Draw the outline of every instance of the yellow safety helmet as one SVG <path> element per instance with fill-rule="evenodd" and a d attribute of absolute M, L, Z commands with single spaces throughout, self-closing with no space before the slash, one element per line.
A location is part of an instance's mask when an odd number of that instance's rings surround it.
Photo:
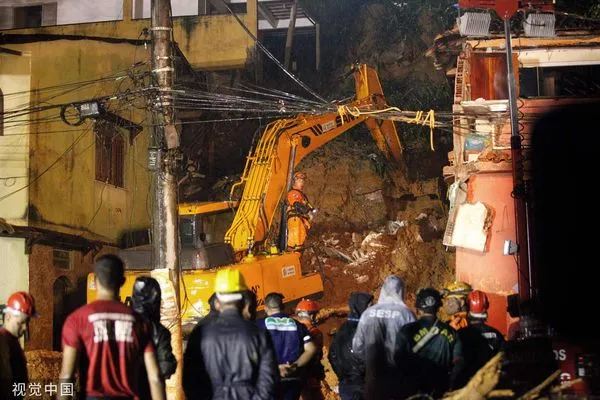
<path fill-rule="evenodd" d="M 218 271 L 215 280 L 215 292 L 219 301 L 223 301 L 227 302 L 232 301 L 241 300 L 242 296 L 241 292 L 248 290 L 243 276 L 238 269 L 230 268 L 226 268 Z"/>
<path fill-rule="evenodd" d="M 470 292 L 474 291 L 473 290 L 472 286 L 465 282 L 459 281 L 455 281 L 442 290 L 443 297 L 448 298 L 454 297 L 457 298 L 466 298 Z"/>

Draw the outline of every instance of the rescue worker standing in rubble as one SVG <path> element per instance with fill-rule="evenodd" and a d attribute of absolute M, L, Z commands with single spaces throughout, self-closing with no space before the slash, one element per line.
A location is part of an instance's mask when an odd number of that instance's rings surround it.
<path fill-rule="evenodd" d="M 357 292 L 352 292 L 348 303 L 350 311 L 347 321 L 343 324 L 335 335 L 329 349 L 328 358 L 332 367 L 338 378 L 339 382 L 339 393 L 342 400 L 362 399 L 363 395 L 364 376 L 365 372 L 364 363 L 352 353 L 352 341 L 358 325 L 359 320 L 362 314 L 371 304 L 373 300 L 373 296 L 369 293 Z"/>
<path fill-rule="evenodd" d="M 4 312 L 4 322 L 3 327 L 0 327 L 0 399 L 18 399 L 23 397 L 18 394 L 15 389 L 20 384 L 24 392 L 28 383 L 28 376 L 27 363 L 24 352 L 19 342 L 19 338 L 25 334 L 27 330 L 27 325 L 31 317 L 37 316 L 34 298 L 28 293 L 23 291 L 14 293 L 8 298 Z"/>
<path fill-rule="evenodd" d="M 458 331 L 463 348 L 465 363 L 464 368 L 460 375 L 459 385 L 465 385 L 477 371 L 481 368 L 495 355 L 504 347 L 505 341 L 503 335 L 496 329 L 490 326 L 485 323 L 488 316 L 489 301 L 487 296 L 483 291 L 475 290 L 468 294 L 469 306 L 468 318 L 469 320 L 469 326 Z"/>
<path fill-rule="evenodd" d="M 352 350 L 359 359 L 365 363 L 365 398 L 369 400 L 405 398 L 405 388 L 403 384 L 404 365 L 396 365 L 395 356 L 400 329 L 406 324 L 415 321 L 414 313 L 404 304 L 404 281 L 398 276 L 392 275 L 387 277 L 383 284 L 377 304 L 370 307 L 361 315 L 353 341 Z"/>
<path fill-rule="evenodd" d="M 459 330 L 464 327 L 468 326 L 468 295 L 473 289 L 467 282 L 455 281 L 446 288 L 442 290 L 442 295 L 444 298 L 444 310 L 450 319 L 448 322 L 455 330 Z"/>
<path fill-rule="evenodd" d="M 293 177 L 292 182 L 292 188 L 287 194 L 287 249 L 290 251 L 301 250 L 305 242 L 309 230 L 311 226 L 311 222 L 313 214 L 316 210 L 311 205 L 303 191 L 307 177 L 305 173 L 301 172 L 296 172 Z"/>
<path fill-rule="evenodd" d="M 177 366 L 177 361 L 172 351 L 171 342 L 171 334 L 169 330 L 160 323 L 161 291 L 160 286 L 157 280 L 148 276 L 143 276 L 137 278 L 134 284 L 131 300 L 131 304 L 134 311 L 145 318 L 151 324 L 153 331 L 153 341 L 161 376 L 165 380 L 169 379 L 171 375 L 175 373 Z M 145 399 L 150 398 L 150 389 L 147 383 L 147 375 L 144 367 L 142 368 L 139 381 L 140 383 L 140 398 Z"/>
<path fill-rule="evenodd" d="M 298 400 L 304 383 L 304 369 L 315 356 L 317 349 L 304 325 L 290 317 L 284 313 L 283 295 L 279 293 L 269 293 L 265 298 L 265 310 L 267 317 L 256 321 L 258 326 L 268 332 L 272 338 L 275 349 L 281 382 L 277 391 L 276 400 Z"/>
<path fill-rule="evenodd" d="M 321 392 L 321 381 L 325 379 L 325 372 L 321 361 L 323 357 L 323 333 L 316 327 L 316 317 L 319 311 L 319 307 L 316 301 L 309 299 L 302 299 L 298 304 L 296 308 L 296 319 L 306 327 L 308 331 L 312 341 L 316 347 L 316 353 L 307 366 L 306 371 L 306 382 L 302 390 L 302 400 L 320 400 L 324 398 Z"/>
<path fill-rule="evenodd" d="M 401 331 L 401 335 L 407 340 L 398 342 L 401 346 L 408 344 L 408 348 L 399 349 L 397 363 L 404 363 L 408 361 L 411 365 L 411 380 L 415 386 L 416 391 L 427 394 L 439 399 L 447 390 L 456 388 L 456 381 L 464 363 L 461 344 L 457 332 L 448 324 L 441 321 L 437 318 L 437 313 L 441 306 L 441 295 L 435 288 L 425 288 L 418 291 L 415 303 L 419 317 L 417 321 L 405 325 Z"/>
<path fill-rule="evenodd" d="M 273 398 L 278 380 L 278 373 L 274 349 L 268 334 L 260 329 L 253 323 L 243 318 L 242 311 L 244 307 L 243 292 L 248 290 L 244 279 L 238 269 L 222 269 L 217 272 L 215 280 L 215 291 L 220 307 L 219 316 L 211 323 L 198 325 L 190 336 L 184 357 L 183 384 L 184 391 L 188 399 L 212 399 L 216 400 L 237 399 L 248 399 L 265 400 Z"/>

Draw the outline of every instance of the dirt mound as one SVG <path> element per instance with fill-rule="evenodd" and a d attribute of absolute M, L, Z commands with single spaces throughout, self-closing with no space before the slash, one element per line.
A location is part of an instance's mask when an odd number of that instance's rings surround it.
<path fill-rule="evenodd" d="M 26 355 L 30 385 L 27 391 L 26 399 L 38 399 L 50 400 L 56 398 L 57 392 L 51 392 L 55 389 L 60 395 L 60 386 L 59 379 L 62 357 L 62 353 L 53 351 L 44 350 L 26 351 Z M 75 395 L 74 399 L 78 398 Z"/>

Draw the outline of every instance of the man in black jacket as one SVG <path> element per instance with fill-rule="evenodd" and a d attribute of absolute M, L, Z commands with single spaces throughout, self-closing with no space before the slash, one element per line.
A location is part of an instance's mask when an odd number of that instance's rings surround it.
<path fill-rule="evenodd" d="M 177 365 L 177 361 L 172 351 L 170 331 L 164 326 L 160 322 L 161 291 L 160 286 L 157 280 L 148 276 L 143 276 L 137 278 L 134 284 L 131 301 L 131 305 L 134 311 L 147 319 L 152 326 L 153 332 L 153 342 L 156 350 L 157 360 L 159 365 L 161 377 L 166 381 L 176 371 Z M 150 387 L 145 383 L 140 389 L 140 399 L 150 398 Z M 147 382 L 145 368 L 143 368 L 142 377 L 138 382 Z"/>
<path fill-rule="evenodd" d="M 220 314 L 214 322 L 209 324 L 199 324 L 191 334 L 184 357 L 183 386 L 187 398 L 191 400 L 200 399 L 212 399 L 216 400 L 237 399 L 267 400 L 274 397 L 279 376 L 274 347 L 267 332 L 262 331 L 253 323 L 244 319 L 242 312 L 244 305 L 242 293 L 248 289 L 241 274 L 238 269 L 222 269 L 217 274 L 215 281 L 215 290 L 220 306 Z"/>
<path fill-rule="evenodd" d="M 457 331 L 448 324 L 441 321 L 437 318 L 437 313 L 441 305 L 441 295 L 435 288 L 424 288 L 417 292 L 415 304 L 418 312 L 419 319 L 404 326 L 399 333 L 403 340 L 397 340 L 396 363 L 409 369 L 413 377 L 410 383 L 420 392 L 429 394 L 436 398 L 441 397 L 447 390 L 456 388 L 456 380 L 464 363 L 461 344 Z"/>
<path fill-rule="evenodd" d="M 361 315 L 371 304 L 374 298 L 370 293 L 356 292 L 351 293 L 348 304 L 350 309 L 347 321 L 342 325 L 336 334 L 330 346 L 328 358 L 339 380 L 339 393 L 342 400 L 362 399 L 363 395 L 364 376 L 365 372 L 364 362 L 362 361 L 352 353 L 352 341 Z"/>

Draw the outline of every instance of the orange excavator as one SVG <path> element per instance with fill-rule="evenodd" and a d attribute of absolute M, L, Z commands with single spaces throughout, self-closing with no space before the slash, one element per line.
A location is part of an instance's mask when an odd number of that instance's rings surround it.
<path fill-rule="evenodd" d="M 247 160 L 241 179 L 231 187 L 230 199 L 239 198 L 239 200 L 205 203 L 181 204 L 179 208 L 181 252 L 180 262 L 181 274 L 180 292 L 182 320 L 184 325 L 191 324 L 208 312 L 208 299 L 213 292 L 213 285 L 217 270 L 224 267 L 237 268 L 242 272 L 248 285 L 257 295 L 259 310 L 263 307 L 264 296 L 271 292 L 281 292 L 287 304 L 294 303 L 303 298 L 318 298 L 323 292 L 323 283 L 319 272 L 303 273 L 298 252 L 287 252 L 285 246 L 275 247 L 266 242 L 277 210 L 290 186 L 295 167 L 304 157 L 364 121 L 378 147 L 387 158 L 401 165 L 402 147 L 393 121 L 375 119 L 369 116 L 388 107 L 376 71 L 365 65 L 357 65 L 354 70 L 356 97 L 353 102 L 337 106 L 337 110 L 318 115 L 301 115 L 295 118 L 276 120 L 268 125 Z M 126 282 L 121 291 L 122 300 L 130 295 L 136 277 L 150 273 L 150 251 L 125 250 L 121 254 L 127 265 Z M 94 279 L 92 273 L 88 278 L 88 302 L 95 299 Z M 224 239 L 224 243 L 218 243 L 219 239 Z"/>

